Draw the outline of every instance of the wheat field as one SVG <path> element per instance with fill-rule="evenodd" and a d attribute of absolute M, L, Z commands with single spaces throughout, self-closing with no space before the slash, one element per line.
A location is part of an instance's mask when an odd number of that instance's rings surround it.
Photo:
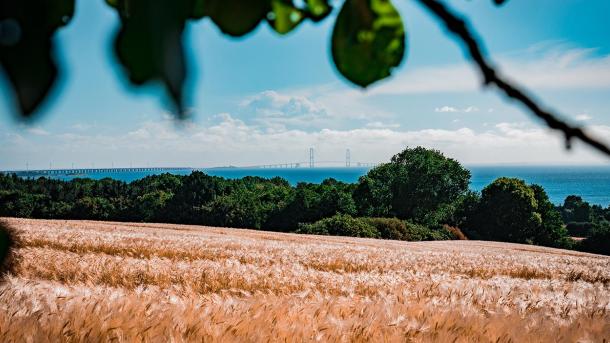
<path fill-rule="evenodd" d="M 236 229 L 162 224 L 34 220 L 3 218 L 3 222 L 16 230 L 18 246 L 14 254 L 14 267 L 0 286 L 0 342 L 94 341 L 143 342 L 273 342 L 277 341 L 482 342 L 602 342 L 610 340 L 610 257 L 533 246 L 479 241 L 407 242 L 352 238 L 298 235 Z"/>

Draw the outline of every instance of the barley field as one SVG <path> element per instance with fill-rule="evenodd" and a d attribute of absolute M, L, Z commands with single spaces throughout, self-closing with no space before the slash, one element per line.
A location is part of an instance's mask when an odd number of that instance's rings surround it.
<path fill-rule="evenodd" d="M 162 224 L 35 220 L 4 218 L 2 222 L 16 230 L 18 246 L 14 254 L 14 267 L 0 285 L 0 342 L 97 341 L 191 342 L 359 341 L 400 342 L 602 342 L 610 340 L 610 257 L 524 245 L 477 241 L 403 242 L 353 238 L 298 235 L 236 229 Z"/>

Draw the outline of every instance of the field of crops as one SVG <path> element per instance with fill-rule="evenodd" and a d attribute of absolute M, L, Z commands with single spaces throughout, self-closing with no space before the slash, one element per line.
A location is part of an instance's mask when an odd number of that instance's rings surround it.
<path fill-rule="evenodd" d="M 610 257 L 533 246 L 477 241 L 403 242 L 337 237 L 309 236 L 246 230 L 158 224 L 1 219 L 17 232 L 19 246 L 15 253 L 14 269 L 0 286 L 0 341 L 109 341 L 386 341 L 484 342 L 495 341 L 588 341 L 610 341 Z"/>

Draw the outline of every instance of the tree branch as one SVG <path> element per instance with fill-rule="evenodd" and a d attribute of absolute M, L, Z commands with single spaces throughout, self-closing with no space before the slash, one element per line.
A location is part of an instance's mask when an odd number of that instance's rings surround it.
<path fill-rule="evenodd" d="M 536 102 L 517 86 L 511 84 L 502 78 L 486 58 L 483 52 L 482 43 L 478 42 L 472 29 L 470 29 L 467 22 L 456 14 L 439 0 L 416 0 L 430 12 L 443 22 L 448 31 L 454 34 L 464 45 L 470 57 L 483 75 L 485 86 L 494 85 L 499 89 L 508 97 L 519 102 L 531 111 L 532 114 L 541 119 L 551 128 L 560 131 L 564 134 L 566 142 L 566 148 L 570 149 L 572 139 L 577 138 L 606 155 L 610 157 L 610 149 L 607 145 L 585 133 L 581 128 L 568 124 L 552 113 L 542 108 Z"/>

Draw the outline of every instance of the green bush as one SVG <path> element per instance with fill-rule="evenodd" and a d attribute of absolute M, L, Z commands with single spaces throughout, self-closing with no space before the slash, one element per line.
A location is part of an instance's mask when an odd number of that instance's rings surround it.
<path fill-rule="evenodd" d="M 567 223 L 566 228 L 570 236 L 577 237 L 585 237 L 589 236 L 590 232 L 593 227 L 593 223 L 589 222 L 571 222 Z"/>
<path fill-rule="evenodd" d="M 379 238 L 380 234 L 374 226 L 359 218 L 354 218 L 349 215 L 340 214 L 320 220 L 316 222 L 308 224 L 300 223 L 296 233 L 325 235 L 342 236 L 362 237 L 375 238 Z"/>
<path fill-rule="evenodd" d="M 377 218 L 363 217 L 358 219 L 372 226 L 379 232 L 380 238 L 386 239 L 397 240 L 412 240 L 409 234 L 409 230 L 407 229 L 407 225 L 405 221 L 395 218 Z"/>
<path fill-rule="evenodd" d="M 588 237 L 580 243 L 579 247 L 578 245 L 579 250 L 587 252 L 599 254 L 610 255 L 610 222 L 602 222 L 593 226 Z"/>
<path fill-rule="evenodd" d="M 443 240 L 451 239 L 451 235 L 442 229 L 438 230 L 431 229 L 425 226 L 407 221 L 405 221 L 395 218 L 379 218 L 363 217 L 358 219 L 372 226 L 379 232 L 380 238 L 387 239 L 409 241 Z"/>

